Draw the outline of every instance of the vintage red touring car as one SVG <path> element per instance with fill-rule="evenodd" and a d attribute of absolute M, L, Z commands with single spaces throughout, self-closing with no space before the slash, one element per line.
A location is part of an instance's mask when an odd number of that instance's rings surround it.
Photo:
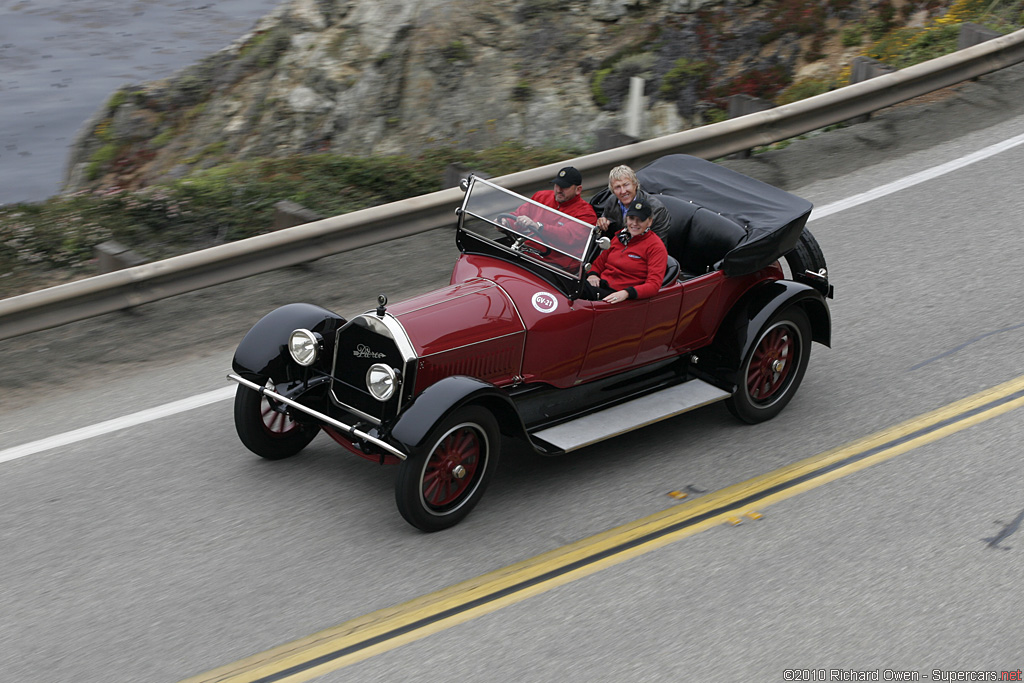
<path fill-rule="evenodd" d="M 396 304 L 381 296 L 377 308 L 347 320 L 324 308 L 302 303 L 283 306 L 259 320 L 238 346 L 229 378 L 239 384 L 233 409 L 236 428 L 243 445 L 266 459 L 284 458 L 300 452 L 321 429 L 354 454 L 398 467 L 395 489 L 398 510 L 411 525 L 428 532 L 455 525 L 478 503 L 495 471 L 503 438 L 519 437 L 541 454 L 561 454 L 722 399 L 739 419 L 753 424 L 773 417 L 793 398 L 807 367 L 812 340 L 830 346 L 832 325 L 826 299 L 833 295 L 821 251 L 805 226 L 812 204 L 798 197 L 712 163 L 684 155 L 670 155 L 639 171 L 642 186 L 665 204 L 673 220 L 668 238 L 669 266 L 662 289 L 651 298 L 611 303 L 580 298 L 585 269 L 604 245 L 594 227 L 537 204 L 530 212 L 551 229 L 525 231 L 507 217 L 531 201 L 479 177 L 467 178 L 455 234 L 460 252 L 447 287 Z"/>

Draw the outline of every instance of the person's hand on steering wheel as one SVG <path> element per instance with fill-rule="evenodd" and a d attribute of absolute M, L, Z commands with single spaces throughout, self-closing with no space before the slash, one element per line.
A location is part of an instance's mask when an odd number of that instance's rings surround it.
<path fill-rule="evenodd" d="M 516 216 L 516 224 L 521 230 L 533 232 L 539 232 L 543 225 L 524 215 Z"/>

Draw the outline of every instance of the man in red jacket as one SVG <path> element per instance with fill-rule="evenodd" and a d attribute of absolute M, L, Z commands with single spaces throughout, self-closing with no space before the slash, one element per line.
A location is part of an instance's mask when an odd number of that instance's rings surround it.
<path fill-rule="evenodd" d="M 576 168 L 569 166 L 561 169 L 553 181 L 553 189 L 538 191 L 531 197 L 533 201 L 578 219 L 592 226 L 597 222 L 597 215 L 592 206 L 582 198 L 582 175 Z M 533 205 L 527 204 L 516 211 L 518 224 L 522 227 L 536 230 L 538 216 L 541 212 Z"/>
<path fill-rule="evenodd" d="M 667 251 L 663 241 L 650 229 L 653 223 L 652 206 L 645 201 L 633 201 L 626 211 L 626 228 L 617 234 L 610 247 L 599 255 L 588 273 L 582 297 L 595 300 L 600 299 L 609 303 L 616 303 L 631 299 L 642 299 L 651 297 L 661 288 L 667 265 Z"/>

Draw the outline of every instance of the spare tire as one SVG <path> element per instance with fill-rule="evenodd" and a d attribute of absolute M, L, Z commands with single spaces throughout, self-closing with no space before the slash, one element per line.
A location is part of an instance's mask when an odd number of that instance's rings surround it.
<path fill-rule="evenodd" d="M 784 258 L 789 266 L 792 274 L 801 274 L 807 271 L 818 273 L 827 268 L 822 250 L 809 230 L 805 226 L 796 245 L 790 252 L 785 254 Z"/>

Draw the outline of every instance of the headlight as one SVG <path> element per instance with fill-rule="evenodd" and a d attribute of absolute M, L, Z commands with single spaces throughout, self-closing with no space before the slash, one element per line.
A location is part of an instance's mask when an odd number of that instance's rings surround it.
<path fill-rule="evenodd" d="M 368 389 L 373 397 L 380 401 L 387 401 L 394 393 L 398 384 L 398 377 L 396 371 L 392 368 L 384 364 L 374 364 L 368 370 L 366 376 L 366 384 Z"/>
<path fill-rule="evenodd" d="M 316 361 L 319 354 L 320 340 L 314 333 L 308 330 L 299 328 L 292 332 L 289 338 L 288 345 L 289 352 L 293 360 L 300 365 L 305 366 L 310 366 Z"/>

